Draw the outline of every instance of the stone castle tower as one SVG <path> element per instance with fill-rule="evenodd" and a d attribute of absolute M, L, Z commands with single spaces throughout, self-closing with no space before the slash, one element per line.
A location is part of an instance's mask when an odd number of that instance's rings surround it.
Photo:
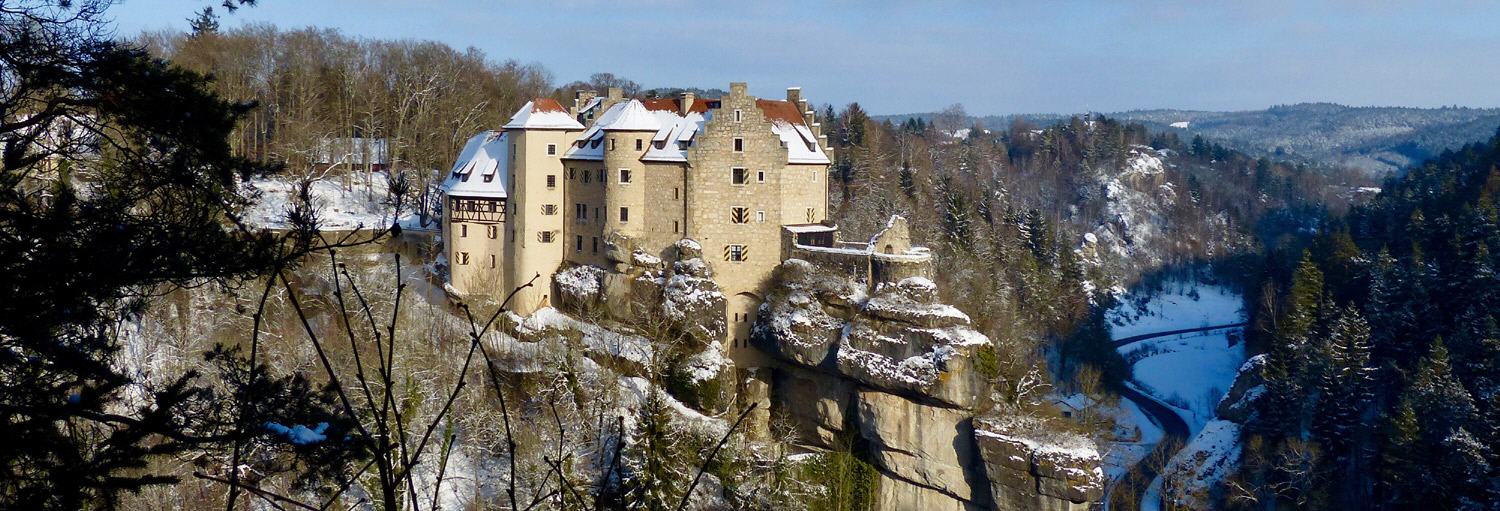
<path fill-rule="evenodd" d="M 701 99 L 689 92 L 674 98 L 634 99 L 613 88 L 602 97 L 593 92 L 580 92 L 569 109 L 549 98 L 528 102 L 498 131 L 482 133 L 469 140 L 443 184 L 445 195 L 443 234 L 452 290 L 458 294 L 502 297 L 539 275 L 534 286 L 517 293 L 510 308 L 525 315 L 549 304 L 553 274 L 575 264 L 608 268 L 636 250 L 663 257 L 679 239 L 697 240 L 716 269 L 715 279 L 727 298 L 731 353 L 747 347 L 748 333 L 771 271 L 785 258 L 787 236 L 831 241 L 834 227 L 826 225 L 829 150 L 821 128 L 798 88 L 788 88 L 784 101 L 750 97 L 745 83 L 733 83 L 727 96 Z"/>

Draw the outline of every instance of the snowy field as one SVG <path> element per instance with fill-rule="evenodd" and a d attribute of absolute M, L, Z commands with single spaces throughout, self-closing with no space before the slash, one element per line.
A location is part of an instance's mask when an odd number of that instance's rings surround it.
<path fill-rule="evenodd" d="M 1154 295 L 1139 295 L 1129 293 L 1121 297 L 1121 303 L 1108 313 L 1113 338 L 1117 339 L 1147 333 L 1201 327 L 1246 321 L 1242 297 L 1226 287 L 1192 283 L 1170 282 L 1163 285 L 1162 293 Z"/>
<path fill-rule="evenodd" d="M 1141 391 L 1154 397 L 1178 411 L 1193 433 L 1197 434 L 1214 415 L 1214 409 L 1219 400 L 1232 384 L 1238 369 L 1246 358 L 1243 342 L 1237 342 L 1231 347 L 1228 333 L 1216 330 L 1211 334 L 1196 333 L 1138 342 L 1124 349 L 1147 350 L 1141 353 L 1160 352 L 1135 362 L 1133 371 Z"/>

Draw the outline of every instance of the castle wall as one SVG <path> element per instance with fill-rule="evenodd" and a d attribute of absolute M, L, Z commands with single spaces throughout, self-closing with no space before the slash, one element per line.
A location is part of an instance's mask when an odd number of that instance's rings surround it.
<path fill-rule="evenodd" d="M 503 239 L 508 224 L 503 222 L 460 221 L 444 221 L 442 234 L 447 252 L 451 287 L 461 294 L 495 294 L 501 289 L 508 289 L 505 271 L 507 267 Z M 444 200 L 444 219 L 453 219 L 457 216 L 453 208 L 453 200 Z M 492 228 L 494 237 L 490 237 Z"/>
<path fill-rule="evenodd" d="M 731 324 L 730 357 L 741 365 L 757 355 L 748 345 L 748 332 L 757 310 L 752 304 L 764 295 L 763 285 L 774 267 L 780 263 L 780 226 L 786 223 L 802 223 L 801 218 L 783 216 L 782 177 L 787 161 L 787 152 L 743 84 L 737 82 L 696 138 L 688 156 L 689 166 L 686 188 L 687 206 L 686 236 L 698 241 L 715 268 L 715 279 L 729 298 L 745 293 L 757 299 L 730 300 L 728 315 Z M 733 260 L 731 246 L 745 247 L 743 260 Z M 744 168 L 743 183 L 735 184 L 734 168 Z M 744 223 L 736 222 L 733 208 L 744 208 Z M 741 139 L 741 151 L 735 151 L 735 139 Z"/>
<path fill-rule="evenodd" d="M 573 169 L 568 178 L 566 197 L 563 205 L 564 209 L 565 257 L 571 263 L 605 267 L 603 229 L 605 183 L 600 183 L 596 177 L 605 168 L 602 161 L 567 160 L 564 169 Z M 580 204 L 587 210 L 581 218 L 577 211 Z"/>
<path fill-rule="evenodd" d="M 564 235 L 565 170 L 561 157 L 577 133 L 564 130 L 532 130 L 512 130 L 512 188 L 509 221 L 511 230 L 506 237 L 507 255 L 511 262 L 508 269 L 508 286 L 500 296 L 508 294 L 511 288 L 525 284 L 538 275 L 534 285 L 517 293 L 509 308 L 521 314 L 528 314 L 549 303 L 552 277 L 563 259 L 566 242 Z M 548 154 L 548 145 L 552 146 L 552 154 Z"/>

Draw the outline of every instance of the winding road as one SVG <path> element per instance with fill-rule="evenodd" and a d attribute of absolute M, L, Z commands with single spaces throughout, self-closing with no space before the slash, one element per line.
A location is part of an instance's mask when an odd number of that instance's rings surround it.
<path fill-rule="evenodd" d="M 1155 479 L 1162 468 L 1171 457 L 1189 441 L 1190 430 L 1185 420 L 1169 406 L 1135 389 L 1128 381 L 1119 391 L 1120 396 L 1133 402 L 1154 423 L 1163 429 L 1164 437 L 1136 465 L 1147 483 Z M 1248 323 L 1241 322 L 1211 326 L 1147 333 L 1118 339 L 1112 342 L 1117 349 L 1137 342 L 1162 337 L 1220 329 L 1242 327 Z M 1140 501 L 1147 488 L 1143 485 L 1130 485 L 1134 500 Z M 1122 484 L 1118 482 L 1110 487 L 1110 495 L 1106 495 L 1106 501 L 1112 502 L 1114 489 Z"/>

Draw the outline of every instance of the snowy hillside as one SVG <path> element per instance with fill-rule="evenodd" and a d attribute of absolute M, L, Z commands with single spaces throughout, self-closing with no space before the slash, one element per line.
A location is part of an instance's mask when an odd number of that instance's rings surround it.
<path fill-rule="evenodd" d="M 386 175 L 383 171 L 370 174 L 352 174 L 347 181 L 335 178 L 325 178 L 311 181 L 310 192 L 322 229 L 330 231 L 379 228 L 388 227 L 393 221 Z M 254 227 L 277 229 L 288 228 L 287 214 L 291 209 L 301 185 L 298 181 L 286 176 L 258 178 L 242 184 L 243 188 L 257 196 L 257 201 L 245 212 L 246 220 Z M 420 219 L 406 207 L 401 219 L 402 229 L 422 229 Z M 436 225 L 429 221 L 428 229 L 435 229 Z"/>

